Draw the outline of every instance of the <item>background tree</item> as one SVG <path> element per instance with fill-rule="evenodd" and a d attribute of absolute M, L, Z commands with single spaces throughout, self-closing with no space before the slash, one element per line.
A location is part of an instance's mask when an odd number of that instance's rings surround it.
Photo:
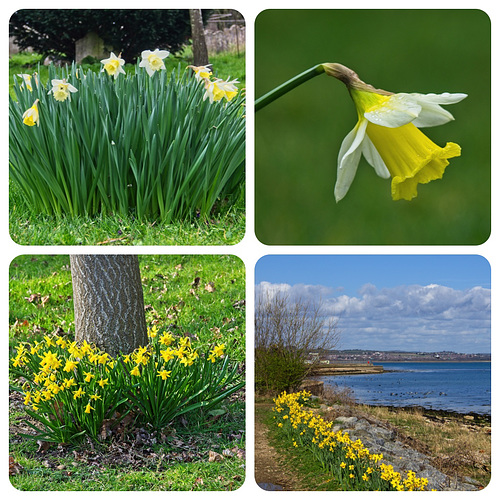
<path fill-rule="evenodd" d="M 293 390 L 299 386 L 314 365 L 306 363 L 309 352 L 335 348 L 339 340 L 338 319 L 322 316 L 322 302 L 293 297 L 284 291 L 271 294 L 259 295 L 256 306 L 255 319 L 255 373 L 256 389 L 275 393 Z"/>
<path fill-rule="evenodd" d="M 86 340 L 114 356 L 120 353 L 131 353 L 136 347 L 147 345 L 147 333 L 142 286 L 138 257 L 134 255 L 71 255 L 70 260 L 73 288 L 75 327 L 75 339 L 79 341 Z"/>
<path fill-rule="evenodd" d="M 192 9 L 189 11 L 190 15 L 190 19 L 192 40 L 193 60 L 194 66 L 205 66 L 209 63 L 208 52 L 205 38 L 202 14 L 201 9 Z"/>
<path fill-rule="evenodd" d="M 16 12 L 11 16 L 9 24 L 9 36 L 13 36 L 16 43 L 22 51 L 30 47 L 44 56 L 50 55 L 69 60 L 75 60 L 75 42 L 90 32 L 96 32 L 103 40 L 105 45 L 113 49 L 117 55 L 120 51 L 127 63 L 133 63 L 143 50 L 166 49 L 173 53 L 178 52 L 189 39 L 191 30 L 189 13 L 187 9 L 56 9 L 24 9 Z"/>

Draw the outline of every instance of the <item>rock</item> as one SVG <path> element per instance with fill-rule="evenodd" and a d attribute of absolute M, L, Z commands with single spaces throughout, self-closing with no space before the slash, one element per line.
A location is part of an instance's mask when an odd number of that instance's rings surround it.
<path fill-rule="evenodd" d="M 332 429 L 335 433 L 339 430 L 347 431 L 352 440 L 360 439 L 372 454 L 383 454 L 383 462 L 392 465 L 396 471 L 403 473 L 409 470 L 414 471 L 418 477 L 424 477 L 429 480 L 428 489 L 435 489 L 439 491 L 468 491 L 477 490 L 476 486 L 458 480 L 447 476 L 433 466 L 429 457 L 409 447 L 398 440 L 396 432 L 364 419 L 351 416 L 340 416 L 335 419 L 336 424 Z"/>

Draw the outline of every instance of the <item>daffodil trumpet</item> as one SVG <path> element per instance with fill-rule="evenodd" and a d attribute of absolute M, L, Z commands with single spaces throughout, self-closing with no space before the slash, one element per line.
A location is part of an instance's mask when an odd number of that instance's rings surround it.
<path fill-rule="evenodd" d="M 458 103 L 468 95 L 461 93 L 424 94 L 412 93 L 394 93 L 376 88 L 362 81 L 354 71 L 340 64 L 334 63 L 325 63 L 314 67 L 299 75 L 273 90 L 256 101 L 256 110 L 260 109 L 284 94 L 313 77 L 323 73 L 336 78 L 345 84 L 355 104 L 358 116 L 358 122 L 342 143 L 338 156 L 337 177 L 334 193 L 337 203 L 346 195 L 354 179 L 362 155 L 379 176 L 385 178 L 392 177 L 391 192 L 393 200 L 405 199 L 410 200 L 417 196 L 417 185 L 442 178 L 449 159 L 461 155 L 461 147 L 451 141 L 441 148 L 420 131 L 420 128 L 440 125 L 455 119 L 441 105 Z"/>

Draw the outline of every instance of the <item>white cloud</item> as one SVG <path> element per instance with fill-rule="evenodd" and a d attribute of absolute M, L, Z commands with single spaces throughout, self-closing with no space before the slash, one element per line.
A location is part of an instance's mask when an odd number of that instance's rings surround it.
<path fill-rule="evenodd" d="M 299 296 L 309 299 L 322 299 L 324 316 L 340 317 L 341 348 L 433 350 L 450 350 L 466 352 L 486 352 L 490 350 L 491 291 L 481 287 L 459 290 L 435 284 L 425 286 L 417 285 L 403 285 L 391 288 L 378 289 L 374 284 L 365 284 L 360 288 L 357 296 L 342 295 L 334 296 L 334 290 L 323 286 L 275 284 L 264 282 L 257 285 L 257 292 L 270 291 L 287 291 L 292 297 Z"/>

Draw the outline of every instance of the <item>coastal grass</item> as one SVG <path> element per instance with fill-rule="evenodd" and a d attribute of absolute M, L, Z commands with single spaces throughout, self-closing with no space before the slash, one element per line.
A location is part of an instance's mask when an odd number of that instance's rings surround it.
<path fill-rule="evenodd" d="M 384 423 L 398 434 L 399 438 L 413 448 L 431 458 L 434 466 L 449 477 L 471 478 L 479 489 L 486 488 L 491 478 L 491 426 L 488 421 L 454 414 L 434 414 L 421 408 L 410 409 L 356 404 L 347 391 L 338 392 L 329 389 L 322 397 L 314 400 L 315 410 L 326 419 L 334 418 L 334 414 L 325 409 L 332 405 L 341 405 L 350 416 L 373 419 Z M 260 412 L 268 412 L 262 417 L 269 427 L 273 445 L 293 467 L 298 477 L 296 481 L 303 485 L 305 490 L 335 489 L 335 484 L 329 484 L 323 468 L 308 457 L 303 448 L 299 450 L 286 441 L 278 439 L 278 431 L 273 423 L 271 411 L 267 404 Z M 261 396 L 256 400 L 261 403 L 268 400 L 271 405 L 272 398 Z"/>
<path fill-rule="evenodd" d="M 418 448 L 432 458 L 436 467 L 444 473 L 451 476 L 470 477 L 482 487 L 487 487 L 491 477 L 491 429 L 490 425 L 452 414 L 431 419 L 422 408 L 415 408 L 411 410 L 373 406 L 359 405 L 358 411 L 388 423 L 402 436 L 410 439 L 413 446 Z"/>

